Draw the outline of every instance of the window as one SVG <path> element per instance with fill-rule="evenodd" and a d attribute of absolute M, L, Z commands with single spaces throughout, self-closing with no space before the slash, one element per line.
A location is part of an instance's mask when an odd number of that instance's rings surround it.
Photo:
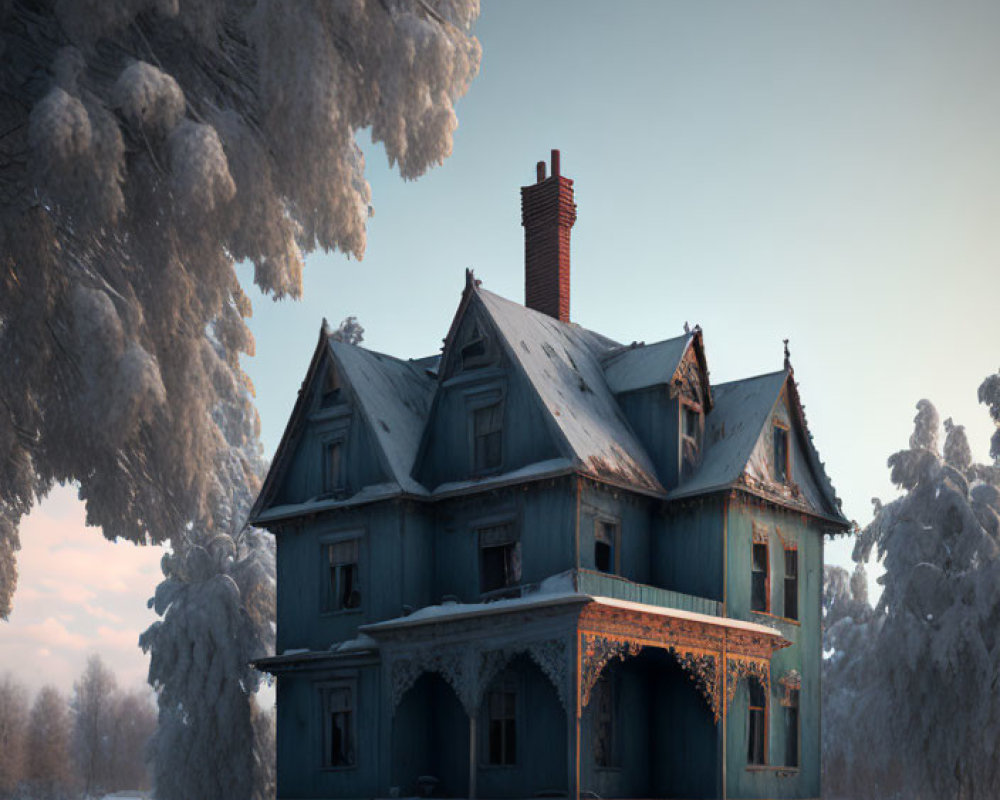
<path fill-rule="evenodd" d="M 766 765 L 766 741 L 767 699 L 765 690 L 760 681 L 752 677 L 748 679 L 749 704 L 748 726 L 748 763 L 752 765 Z"/>
<path fill-rule="evenodd" d="M 327 768 L 342 768 L 356 766 L 356 757 L 354 719 L 354 693 L 352 684 L 345 684 L 321 688 L 323 715 L 323 766 Z"/>
<path fill-rule="evenodd" d="M 487 694 L 487 711 L 488 715 L 487 738 L 487 763 L 491 765 L 514 765 L 516 761 L 516 699 L 517 701 L 516 684 L 512 676 L 503 676 Z"/>
<path fill-rule="evenodd" d="M 462 368 L 464 370 L 484 365 L 489 361 L 485 337 L 481 333 L 478 327 L 475 327 L 471 333 L 468 341 L 462 347 L 460 352 Z"/>
<path fill-rule="evenodd" d="M 328 599 L 324 608 L 329 611 L 339 611 L 359 608 L 361 604 L 361 597 L 359 579 L 359 550 L 360 540 L 355 538 L 326 545 L 329 563 Z"/>
<path fill-rule="evenodd" d="M 614 686 L 610 677 L 602 674 L 594 688 L 593 706 L 594 710 L 594 759 L 596 767 L 607 768 L 616 766 L 615 751 L 615 707 Z"/>
<path fill-rule="evenodd" d="M 784 583 L 784 618 L 798 620 L 798 558 L 797 549 L 787 547 L 784 551 L 784 568 L 785 572 Z"/>
<path fill-rule="evenodd" d="M 474 464 L 474 470 L 478 473 L 498 468 L 501 464 L 502 424 L 502 402 L 473 410 Z"/>
<path fill-rule="evenodd" d="M 800 690 L 791 688 L 788 692 L 788 698 L 785 704 L 786 728 L 786 749 L 785 766 L 799 767 L 799 702 Z"/>
<path fill-rule="evenodd" d="M 516 585 L 521 581 L 521 556 L 518 532 L 512 522 L 481 528 L 479 532 L 480 560 L 480 591 L 485 594 Z"/>
<path fill-rule="evenodd" d="M 681 469 L 683 478 L 689 476 L 700 462 L 701 429 L 702 429 L 700 408 L 682 402 L 681 407 L 682 420 L 681 425 Z"/>
<path fill-rule="evenodd" d="M 753 543 L 752 555 L 751 610 L 765 612 L 769 612 L 768 544 Z"/>
<path fill-rule="evenodd" d="M 323 390 L 321 395 L 320 404 L 321 408 L 326 408 L 337 404 L 341 402 L 341 381 L 337 370 L 334 365 L 330 362 L 324 379 Z"/>
<path fill-rule="evenodd" d="M 324 447 L 323 477 L 324 493 L 335 494 L 343 488 L 342 459 L 343 443 L 338 441 L 326 443 Z"/>
<path fill-rule="evenodd" d="M 775 424 L 773 431 L 773 472 L 775 480 L 781 483 L 787 483 L 789 475 L 789 463 L 788 430 Z"/>
<path fill-rule="evenodd" d="M 612 574 L 617 573 L 616 554 L 619 527 L 617 523 L 598 519 L 595 526 L 595 544 L 594 557 L 595 569 L 599 571 Z"/>

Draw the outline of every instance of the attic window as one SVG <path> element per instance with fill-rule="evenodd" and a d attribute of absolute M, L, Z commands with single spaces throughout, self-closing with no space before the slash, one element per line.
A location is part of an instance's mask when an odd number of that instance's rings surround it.
<path fill-rule="evenodd" d="M 788 437 L 788 429 L 775 423 L 773 430 L 773 473 L 775 480 L 781 483 L 787 483 L 790 471 Z"/>
<path fill-rule="evenodd" d="M 475 473 L 481 473 L 500 468 L 502 460 L 502 417 L 503 407 L 501 402 L 473 410 L 473 464 Z"/>
<path fill-rule="evenodd" d="M 325 611 L 339 611 L 359 608 L 361 604 L 361 597 L 359 579 L 359 539 L 355 538 L 326 545 L 329 567 L 329 579 L 327 599 Z"/>
<path fill-rule="evenodd" d="M 680 406 L 681 412 L 681 435 L 680 439 L 681 453 L 681 469 L 683 478 L 689 476 L 700 462 L 700 455 L 702 435 L 702 413 L 699 406 L 682 401 Z"/>
<path fill-rule="evenodd" d="M 463 370 L 478 367 L 488 362 L 487 342 L 478 327 L 474 327 L 469 339 L 461 348 L 461 361 Z"/>
<path fill-rule="evenodd" d="M 341 394 L 342 386 L 338 372 L 334 365 L 330 363 L 324 377 L 323 390 L 321 395 L 320 406 L 326 408 L 342 402 Z"/>
<path fill-rule="evenodd" d="M 324 445 L 323 460 L 323 488 L 325 494 L 335 494 L 343 489 L 342 459 L 343 443 L 339 441 L 329 442 Z"/>

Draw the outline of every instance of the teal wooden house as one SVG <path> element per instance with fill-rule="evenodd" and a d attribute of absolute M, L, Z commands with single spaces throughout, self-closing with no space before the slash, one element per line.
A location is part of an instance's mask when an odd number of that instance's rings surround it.
<path fill-rule="evenodd" d="M 522 188 L 526 289 L 525 306 L 488 292 L 470 272 L 440 355 L 402 360 L 336 340 L 324 329 L 251 521 L 273 532 L 277 542 L 277 654 L 256 663 L 277 677 L 278 798 L 410 797 L 818 798 L 820 794 L 821 587 L 824 538 L 849 528 L 807 430 L 792 368 L 713 386 L 700 328 L 658 343 L 623 345 L 569 321 L 569 239 L 576 216 L 572 181 L 561 175 L 555 150 L 549 177 L 540 162 L 536 184 Z"/>

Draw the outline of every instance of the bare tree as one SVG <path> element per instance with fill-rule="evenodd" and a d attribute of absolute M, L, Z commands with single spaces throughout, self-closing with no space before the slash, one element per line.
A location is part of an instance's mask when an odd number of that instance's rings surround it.
<path fill-rule="evenodd" d="M 6 800 L 13 797 L 20 782 L 24 775 L 25 739 L 27 731 L 28 715 L 27 692 L 24 686 L 15 681 L 8 672 L 0 682 L 0 798 Z"/>
<path fill-rule="evenodd" d="M 114 699 L 110 737 L 110 760 L 107 788 L 110 792 L 125 789 L 145 789 L 151 786 L 146 764 L 148 747 L 157 725 L 157 710 L 151 693 L 148 689 L 143 691 L 119 692 Z"/>
<path fill-rule="evenodd" d="M 89 657 L 83 673 L 75 684 L 73 695 L 70 705 L 73 713 L 73 727 L 72 750 L 85 793 L 89 796 L 96 793 L 98 789 L 107 789 L 112 775 L 113 749 L 115 742 L 117 683 L 113 673 L 95 653 Z"/>
<path fill-rule="evenodd" d="M 26 740 L 26 764 L 25 777 L 31 796 L 40 800 L 57 800 L 68 795 L 72 784 L 72 764 L 70 752 L 71 725 L 68 707 L 64 698 L 55 687 L 45 686 L 38 693 L 31 709 Z"/>

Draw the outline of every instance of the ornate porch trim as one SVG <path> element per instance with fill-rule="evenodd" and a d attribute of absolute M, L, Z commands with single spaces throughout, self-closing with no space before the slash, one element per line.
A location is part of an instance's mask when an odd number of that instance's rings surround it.
<path fill-rule="evenodd" d="M 780 637 L 726 624 L 726 620 L 715 621 L 691 619 L 689 615 L 672 616 L 655 612 L 592 602 L 582 610 L 579 622 L 581 642 L 580 682 L 577 713 L 581 714 L 590 701 L 592 691 L 604 668 L 613 660 L 637 655 L 645 646 L 671 652 L 705 701 L 716 723 L 726 714 L 740 677 L 749 673 L 762 678 L 764 685 L 769 687 L 770 659 L 773 651 L 790 644 Z"/>
<path fill-rule="evenodd" d="M 485 641 L 479 646 L 473 643 L 460 645 L 411 648 L 401 650 L 388 656 L 386 660 L 391 686 L 392 711 L 393 715 L 404 697 L 423 673 L 438 673 L 453 688 L 467 715 L 476 716 L 487 687 L 515 656 L 523 653 L 529 655 L 553 685 L 562 706 L 568 710 L 570 695 L 570 679 L 569 648 L 566 639 L 555 638 L 519 643 L 505 647 L 489 647 Z"/>

